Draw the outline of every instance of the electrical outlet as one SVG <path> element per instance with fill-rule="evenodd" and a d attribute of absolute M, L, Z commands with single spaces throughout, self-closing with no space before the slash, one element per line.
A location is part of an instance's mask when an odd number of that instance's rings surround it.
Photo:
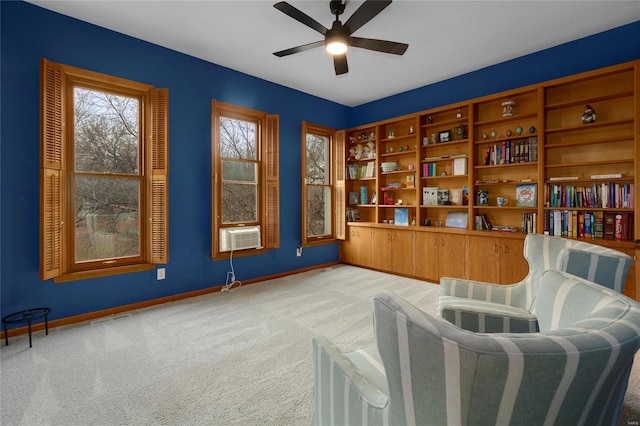
<path fill-rule="evenodd" d="M 302 249 L 303 251 L 302 247 L 298 247 L 297 249 L 296 256 L 298 257 L 302 256 Z"/>
<path fill-rule="evenodd" d="M 164 280 L 165 278 L 165 268 L 158 268 L 157 271 L 157 280 Z"/>

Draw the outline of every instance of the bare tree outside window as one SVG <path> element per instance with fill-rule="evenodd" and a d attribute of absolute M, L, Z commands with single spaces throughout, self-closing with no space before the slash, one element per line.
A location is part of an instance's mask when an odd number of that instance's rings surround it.
<path fill-rule="evenodd" d="M 222 224 L 228 224 L 254 222 L 258 222 L 258 204 L 259 196 L 258 191 L 259 177 L 257 152 L 258 144 L 257 136 L 258 126 L 253 122 L 221 117 L 220 122 L 220 152 L 222 171 Z"/>
<path fill-rule="evenodd" d="M 140 171 L 140 99 L 96 90 L 74 87 L 74 124 L 75 218 L 74 237 L 76 262 L 81 262 L 140 255 L 140 202 L 142 182 Z"/>
<path fill-rule="evenodd" d="M 306 158 L 305 165 L 306 173 L 305 177 L 306 189 L 306 229 L 307 237 L 316 237 L 330 235 L 332 226 L 331 217 L 331 187 L 330 170 L 329 166 L 330 162 L 330 138 L 327 136 L 307 133 L 306 138 Z"/>

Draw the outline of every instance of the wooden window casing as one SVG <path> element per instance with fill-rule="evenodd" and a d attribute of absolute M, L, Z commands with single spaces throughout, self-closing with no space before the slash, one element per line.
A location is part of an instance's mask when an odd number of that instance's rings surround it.
<path fill-rule="evenodd" d="M 213 260 L 225 259 L 230 256 L 230 252 L 221 252 L 219 233 L 222 228 L 260 224 L 262 249 L 242 250 L 234 252 L 233 257 L 259 254 L 280 246 L 279 198 L 279 116 L 214 100 L 212 100 L 212 161 L 211 179 L 212 195 L 211 199 L 212 205 L 212 241 L 211 256 Z M 258 167 L 258 213 L 256 222 L 225 224 L 222 220 L 222 159 L 220 153 L 220 121 L 221 117 L 256 123 L 257 143 L 256 152 Z"/>
<path fill-rule="evenodd" d="M 41 59 L 41 103 L 40 125 L 41 141 L 40 176 L 40 278 L 44 280 L 53 278 L 55 282 L 60 282 L 153 269 L 155 264 L 168 264 L 168 89 L 156 89 L 152 86 L 56 63 Z M 127 259 L 121 258 L 108 259 L 81 266 L 75 263 L 73 234 L 73 185 L 71 165 L 74 147 L 73 124 L 69 122 L 73 115 L 73 89 L 76 85 L 109 92 L 126 93 L 140 100 L 140 153 L 139 164 L 142 183 L 140 191 L 141 252 L 139 256 Z"/>
<path fill-rule="evenodd" d="M 345 174 L 339 172 L 343 167 L 335 160 L 339 159 L 338 134 L 335 129 L 302 121 L 301 130 L 301 210 L 302 214 L 301 223 L 302 246 L 310 246 L 334 242 L 344 226 L 338 221 L 337 211 L 340 202 L 337 187 L 339 180 Z M 307 161 L 307 135 L 316 135 L 327 139 L 327 144 L 325 148 L 327 155 L 324 173 L 328 181 L 322 184 L 312 183 L 307 181 L 308 166 Z M 330 203 L 325 214 L 325 220 L 330 222 L 325 233 L 321 235 L 309 235 L 308 222 L 311 218 L 308 209 L 309 198 L 308 193 L 315 188 L 324 188 L 329 190 L 329 195 L 326 201 Z M 345 184 L 342 180 L 342 189 Z"/>

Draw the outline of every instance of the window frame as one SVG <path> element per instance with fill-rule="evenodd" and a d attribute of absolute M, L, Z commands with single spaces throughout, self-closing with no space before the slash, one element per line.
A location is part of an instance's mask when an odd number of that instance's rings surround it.
<path fill-rule="evenodd" d="M 153 269 L 155 264 L 168 264 L 168 90 L 156 88 L 150 85 L 53 62 L 43 58 L 40 63 L 40 223 L 40 280 L 53 279 L 56 283 Z M 139 97 L 140 103 L 139 167 L 143 183 L 140 188 L 140 256 L 136 258 L 112 258 L 81 265 L 75 262 L 75 242 L 73 238 L 73 211 L 74 181 L 73 158 L 75 147 L 74 142 L 73 108 L 74 104 L 73 89 L 77 86 Z"/>
<path fill-rule="evenodd" d="M 301 128 L 301 222 L 302 247 L 306 247 L 331 243 L 336 241 L 339 224 L 337 219 L 338 203 L 336 187 L 336 181 L 339 176 L 337 172 L 339 165 L 336 161 L 337 147 L 337 130 L 329 127 L 302 121 Z M 307 221 L 309 217 L 307 213 L 308 193 L 310 187 L 325 187 L 330 189 L 329 200 L 331 204 L 326 213 L 326 219 L 331 221 L 329 234 L 317 236 L 309 236 L 307 230 Z M 306 177 L 307 169 L 307 135 L 310 134 L 328 138 L 327 147 L 328 155 L 326 166 L 328 169 L 327 176 L 329 180 L 329 184 L 313 184 L 307 183 Z"/>
<path fill-rule="evenodd" d="M 212 128 L 211 143 L 211 186 L 212 190 L 211 201 L 212 205 L 211 210 L 212 238 L 211 256 L 212 260 L 226 259 L 230 257 L 230 252 L 221 252 L 219 247 L 220 241 L 220 229 L 259 225 L 261 230 L 261 242 L 262 248 L 256 249 L 234 251 L 233 256 L 245 256 L 266 253 L 270 248 L 279 248 L 279 116 L 248 108 L 218 101 L 214 99 L 211 105 L 211 124 Z M 222 198 L 223 194 L 222 165 L 222 158 L 220 154 L 220 117 L 257 123 L 256 132 L 257 137 L 256 156 L 258 167 L 258 194 L 257 221 L 234 223 L 222 223 Z"/>

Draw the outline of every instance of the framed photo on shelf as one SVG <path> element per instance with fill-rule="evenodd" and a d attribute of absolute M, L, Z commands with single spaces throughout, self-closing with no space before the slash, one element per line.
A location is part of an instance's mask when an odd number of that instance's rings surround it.
<path fill-rule="evenodd" d="M 536 207 L 536 184 L 518 184 L 516 187 L 516 207 Z"/>
<path fill-rule="evenodd" d="M 480 189 L 476 190 L 476 200 L 475 204 L 478 206 L 486 206 L 488 205 L 489 197 L 488 193 L 489 194 L 488 190 L 484 189 Z"/>
<path fill-rule="evenodd" d="M 467 130 L 468 126 L 463 124 L 460 125 L 454 128 L 454 134 L 453 136 L 454 140 L 463 140 L 467 138 Z"/>
<path fill-rule="evenodd" d="M 349 204 L 352 205 L 357 205 L 359 202 L 360 194 L 356 192 L 350 192 L 349 195 Z"/>
<path fill-rule="evenodd" d="M 447 130 L 445 131 L 439 131 L 438 134 L 438 141 L 441 142 L 448 142 L 452 140 L 452 137 L 451 130 Z"/>
<path fill-rule="evenodd" d="M 446 219 L 445 226 L 449 227 L 465 229 L 468 227 L 468 213 L 456 212 L 449 212 Z"/>
<path fill-rule="evenodd" d="M 374 191 L 371 198 L 370 203 L 371 204 L 375 204 L 377 200 L 377 193 Z"/>
<path fill-rule="evenodd" d="M 395 225 L 404 226 L 409 226 L 408 209 L 406 208 L 395 208 L 394 211 L 394 221 Z"/>

